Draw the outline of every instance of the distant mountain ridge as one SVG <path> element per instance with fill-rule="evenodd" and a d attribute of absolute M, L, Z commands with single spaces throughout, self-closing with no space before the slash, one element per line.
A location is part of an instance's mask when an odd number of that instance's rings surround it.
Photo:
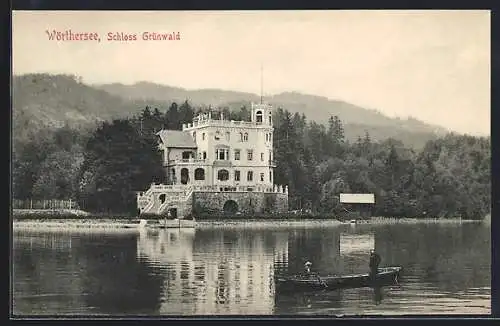
<path fill-rule="evenodd" d="M 65 124 L 74 125 L 87 125 L 100 121 L 123 117 L 129 117 L 137 113 L 147 105 L 165 112 L 173 101 L 180 103 L 187 100 L 195 107 L 225 107 L 238 110 L 245 104 L 248 108 L 251 102 L 261 101 L 257 94 L 215 89 L 189 90 L 146 82 L 141 82 L 131 85 L 125 85 L 118 83 L 99 85 L 87 85 L 74 75 L 26 74 L 13 77 L 13 92 L 12 96 L 13 114 L 13 138 L 23 138 L 45 126 L 59 127 Z M 346 102 L 333 100 L 324 97 L 293 92 L 286 92 L 264 98 L 276 107 L 281 107 L 293 113 L 304 113 L 308 120 L 325 124 L 330 116 L 337 115 L 344 123 L 346 137 L 353 142 L 368 131 L 373 140 L 383 140 L 389 137 L 399 139 L 409 146 L 420 148 L 428 139 L 434 139 L 447 132 L 444 128 L 427 124 L 415 119 L 400 119 L 388 117 L 379 112 L 362 108 Z"/>
<path fill-rule="evenodd" d="M 389 117 L 373 109 L 367 109 L 342 101 L 329 99 L 325 97 L 294 92 L 284 92 L 278 94 L 264 97 L 266 101 L 277 107 L 282 107 L 293 113 L 297 112 L 306 114 L 308 119 L 320 123 L 326 123 L 330 115 L 338 115 L 345 124 L 366 124 L 372 126 L 388 126 L 406 129 L 410 131 L 444 134 L 448 132 L 444 127 L 428 124 L 413 118 L 403 119 Z M 251 103 L 260 101 L 260 96 L 256 94 L 243 92 L 217 89 L 208 89 L 190 90 L 147 82 L 139 82 L 131 85 L 126 85 L 118 83 L 94 85 L 96 88 L 104 90 L 111 94 L 130 100 L 151 100 L 173 102 L 171 101 L 181 102 L 188 99 L 193 106 L 215 106 L 237 108 Z"/>

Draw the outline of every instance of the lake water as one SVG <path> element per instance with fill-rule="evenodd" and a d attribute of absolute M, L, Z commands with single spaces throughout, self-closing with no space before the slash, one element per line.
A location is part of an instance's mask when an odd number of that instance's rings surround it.
<path fill-rule="evenodd" d="M 490 245 L 491 227 L 480 224 L 462 224 L 371 225 L 324 227 L 214 228 L 99 233 L 95 232 L 14 232 L 13 259 L 12 310 L 15 315 L 225 315 L 231 314 L 280 315 L 446 314 L 491 314 L 491 249 Z M 377 293 L 371 288 L 353 289 L 290 295 L 275 292 L 274 275 L 302 272 L 304 261 L 311 260 L 313 269 L 321 274 L 337 274 L 366 272 L 368 268 L 368 251 L 373 244 L 382 257 L 381 266 L 398 265 L 404 268 L 400 284 L 383 288 Z"/>

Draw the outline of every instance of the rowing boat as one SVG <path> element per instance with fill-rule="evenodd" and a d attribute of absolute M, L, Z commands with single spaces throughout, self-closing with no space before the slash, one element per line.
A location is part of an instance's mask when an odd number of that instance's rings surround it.
<path fill-rule="evenodd" d="M 292 291 L 297 292 L 327 290 L 333 290 L 347 288 L 378 287 L 397 284 L 402 267 L 396 266 L 394 267 L 389 267 L 379 268 L 375 279 L 371 278 L 369 273 L 348 275 L 334 275 L 322 276 L 315 274 L 307 275 L 279 276 L 275 278 L 276 290 L 284 292 Z"/>

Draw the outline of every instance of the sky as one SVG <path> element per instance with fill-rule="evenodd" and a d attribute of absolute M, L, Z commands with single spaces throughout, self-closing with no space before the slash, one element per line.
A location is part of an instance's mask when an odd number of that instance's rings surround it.
<path fill-rule="evenodd" d="M 192 12 L 72 11 L 14 11 L 12 19 L 12 52 L 13 74 L 36 73 L 62 73 L 80 75 L 85 83 L 118 83 L 128 84 L 145 81 L 190 89 L 217 88 L 261 94 L 261 79 L 265 96 L 287 91 L 294 91 L 346 101 L 366 108 L 375 109 L 389 116 L 412 117 L 459 132 L 480 135 L 490 134 L 490 12 L 485 10 L 467 11 L 361 11 L 348 11 L 202 11 Z M 49 33 L 68 31 L 75 33 L 97 33 L 100 41 L 59 41 L 49 39 Z M 179 40 L 146 40 L 142 38 L 144 32 L 179 35 Z M 136 41 L 108 41 L 108 33 L 136 34 Z"/>

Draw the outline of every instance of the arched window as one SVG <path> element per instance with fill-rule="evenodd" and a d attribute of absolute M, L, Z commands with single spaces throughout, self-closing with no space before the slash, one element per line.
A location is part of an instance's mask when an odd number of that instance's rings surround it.
<path fill-rule="evenodd" d="M 229 172 L 227 170 L 223 169 L 218 171 L 217 179 L 221 181 L 227 181 L 229 178 Z"/>
<path fill-rule="evenodd" d="M 272 114 L 270 111 L 268 117 L 269 125 L 272 125 Z"/>
<path fill-rule="evenodd" d="M 256 122 L 258 123 L 262 123 L 263 121 L 263 116 L 262 111 L 257 111 L 256 114 Z"/>
<path fill-rule="evenodd" d="M 243 141 L 247 142 L 248 140 L 248 133 L 244 133 L 243 136 Z"/>
<path fill-rule="evenodd" d="M 243 142 L 243 134 L 244 133 L 240 132 L 240 141 Z"/>
<path fill-rule="evenodd" d="M 175 184 L 177 182 L 176 173 L 175 169 L 173 168 L 171 169 L 170 180 L 172 184 Z"/>
<path fill-rule="evenodd" d="M 205 180 L 205 170 L 202 168 L 196 168 L 194 174 L 194 179 L 197 180 Z"/>
<path fill-rule="evenodd" d="M 187 184 L 189 181 L 189 170 L 186 168 L 182 168 L 181 171 L 181 183 L 183 184 Z"/>
<path fill-rule="evenodd" d="M 216 131 L 215 134 L 214 138 L 216 139 L 214 140 L 220 140 L 220 131 Z"/>

